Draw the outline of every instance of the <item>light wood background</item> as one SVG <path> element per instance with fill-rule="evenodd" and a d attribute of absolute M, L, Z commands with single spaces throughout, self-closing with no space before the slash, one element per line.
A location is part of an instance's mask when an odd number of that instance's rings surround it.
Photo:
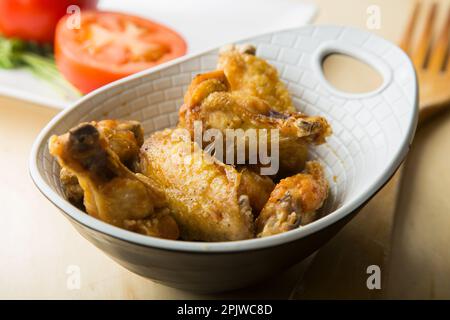
<path fill-rule="evenodd" d="M 255 287 L 219 295 L 201 296 L 163 286 L 131 273 L 118 265 L 79 235 L 57 209 L 38 192 L 28 175 L 28 160 L 30 148 L 38 132 L 58 111 L 0 96 L 0 298 L 55 298 L 70 299 L 77 298 L 124 299 L 264 298 L 298 299 L 319 298 L 450 298 L 450 171 L 449 151 L 450 147 L 450 112 L 443 113 L 426 124 L 418 131 L 404 170 L 400 188 L 396 187 L 399 179 L 398 175 L 328 244 L 310 258 L 287 271 Z M 317 0 L 320 10 L 316 23 L 343 24 L 366 28 L 367 8 L 371 5 L 378 5 L 381 11 L 381 29 L 372 31 L 392 41 L 398 41 L 414 1 Z M 367 73 L 364 67 L 354 66 L 340 57 L 327 62 L 326 70 L 332 81 L 336 81 L 346 88 L 359 91 L 377 84 L 377 78 Z M 382 290 L 368 290 L 366 286 L 366 267 L 373 264 L 381 266 Z M 67 284 L 69 266 L 78 266 L 81 273 L 81 289 L 70 290 Z M 441 21 L 446 11 L 441 9 L 437 23 Z M 450 1 L 439 1 L 446 7 Z"/>

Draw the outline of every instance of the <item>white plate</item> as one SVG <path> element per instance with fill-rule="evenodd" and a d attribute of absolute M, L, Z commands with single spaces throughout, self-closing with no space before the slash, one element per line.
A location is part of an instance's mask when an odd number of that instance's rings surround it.
<path fill-rule="evenodd" d="M 225 0 L 166 0 L 162 1 L 122 0 L 102 0 L 99 5 L 100 9 L 125 12 L 142 16 L 163 23 L 176 30 L 186 38 L 188 45 L 188 53 L 193 53 L 255 35 L 272 31 L 305 25 L 311 21 L 315 15 L 317 7 L 313 4 L 289 0 L 269 0 L 263 2 L 259 0 L 241 0 L 237 3 Z M 25 70 L 0 70 L 0 95 L 5 95 L 56 108 L 63 108 L 75 102 L 74 98 L 67 98 L 56 92 L 46 83 Z"/>

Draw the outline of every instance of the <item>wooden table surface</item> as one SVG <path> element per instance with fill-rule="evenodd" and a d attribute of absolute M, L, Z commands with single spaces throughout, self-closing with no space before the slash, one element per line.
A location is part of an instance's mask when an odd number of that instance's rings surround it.
<path fill-rule="evenodd" d="M 28 175 L 28 159 L 31 146 L 38 132 L 59 111 L 0 96 L 0 205 L 2 209 L 0 227 L 0 298 L 77 298 L 124 299 L 259 298 L 303 299 L 317 298 L 450 298 L 450 196 L 450 163 L 448 153 L 450 149 L 450 112 L 445 112 L 428 122 L 418 131 L 403 172 L 400 188 L 395 187 L 399 181 L 398 175 L 331 241 L 313 256 L 287 271 L 255 287 L 218 295 L 201 296 L 162 286 L 132 273 L 121 267 L 79 235 L 57 209 L 38 192 Z M 398 41 L 414 1 L 362 0 L 317 0 L 320 11 L 315 23 L 344 24 L 367 28 L 368 8 L 375 4 L 380 10 L 380 29 L 370 30 L 392 41 Z M 365 74 L 364 70 L 338 58 L 327 63 L 326 70 L 332 79 L 344 87 L 356 90 L 372 86 L 378 79 Z M 380 265 L 382 283 L 381 290 L 369 290 L 366 285 L 367 275 L 366 268 L 370 265 Z M 77 289 L 67 285 L 69 275 L 73 267 L 80 271 L 81 287 Z M 445 10 L 441 10 L 438 21 L 442 20 Z M 441 1 L 446 6 L 450 1 Z"/>

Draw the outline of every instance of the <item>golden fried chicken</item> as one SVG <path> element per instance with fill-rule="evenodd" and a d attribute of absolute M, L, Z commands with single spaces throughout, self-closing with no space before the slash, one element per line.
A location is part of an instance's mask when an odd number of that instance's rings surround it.
<path fill-rule="evenodd" d="M 256 232 L 258 237 L 264 237 L 288 231 L 311 222 L 315 219 L 316 212 L 323 204 L 328 195 L 328 183 L 324 176 L 322 167 L 317 161 L 311 161 L 306 163 L 306 169 L 304 173 L 300 173 L 282 180 L 278 183 L 272 192 L 269 199 L 256 220 Z"/>
<path fill-rule="evenodd" d="M 282 113 L 275 110 L 265 101 L 257 97 L 241 92 L 230 91 L 227 79 L 221 71 L 214 71 L 209 73 L 198 75 L 194 78 L 185 95 L 184 103 L 179 112 L 179 126 L 194 132 L 194 121 L 201 121 L 204 129 L 214 128 L 222 130 L 229 129 L 280 129 L 280 138 L 302 138 L 305 142 L 317 144 L 323 143 L 331 130 L 325 118 L 317 116 L 308 116 L 299 112 L 288 112 Z"/>
<path fill-rule="evenodd" d="M 133 171 L 136 171 L 136 166 L 138 162 L 140 146 L 143 144 L 143 129 L 140 123 L 136 121 L 124 120 L 103 120 L 98 122 L 93 121 L 89 122 L 96 127 L 106 139 L 109 148 L 118 155 L 120 161 Z M 63 167 L 60 172 L 60 181 L 66 198 L 73 204 L 80 208 L 83 208 L 83 201 L 84 193 L 78 182 L 77 176 L 66 167 Z"/>
<path fill-rule="evenodd" d="M 113 152 L 117 154 L 121 162 L 131 170 L 134 171 L 139 160 L 139 151 L 144 139 L 144 133 L 142 125 L 138 121 L 126 120 L 103 120 L 98 122 L 91 122 L 101 133 L 106 138 L 109 147 Z"/>
<path fill-rule="evenodd" d="M 190 105 L 185 103 L 180 110 L 180 118 L 179 126 L 189 129 L 193 134 L 194 130 L 194 121 L 200 121 L 205 129 L 215 128 L 220 130 L 231 129 L 279 129 L 280 138 L 300 138 L 307 143 L 319 144 L 325 142 L 325 137 L 329 135 L 330 128 L 327 121 L 323 117 L 315 116 L 309 116 L 299 113 L 279 113 L 272 111 L 264 101 L 252 96 L 245 96 L 240 93 L 230 92 L 213 92 L 199 105 Z"/>
<path fill-rule="evenodd" d="M 241 181 L 240 188 L 242 192 L 248 195 L 250 204 L 253 210 L 254 216 L 256 217 L 262 209 L 268 200 L 273 189 L 274 189 L 275 185 L 271 178 L 267 176 L 260 175 L 246 167 L 243 167 L 237 170 L 241 173 Z"/>
<path fill-rule="evenodd" d="M 226 129 L 263 129 L 267 130 L 267 141 L 262 141 L 270 148 L 271 133 L 270 129 L 278 129 L 279 139 L 279 150 L 280 172 L 284 175 L 294 174 L 302 171 L 307 155 L 307 144 L 320 144 L 324 142 L 326 137 L 331 134 L 331 129 L 325 118 L 317 116 L 307 116 L 298 112 L 279 112 L 273 109 L 266 101 L 242 91 L 230 91 L 230 86 L 222 70 L 208 73 L 199 75 L 194 78 L 185 95 L 184 103 L 179 112 L 179 127 L 187 128 L 193 137 L 196 122 L 201 123 L 204 130 L 213 128 L 220 130 L 225 137 Z M 244 142 L 248 150 L 248 140 Z"/>
<path fill-rule="evenodd" d="M 256 50 L 253 46 L 247 45 L 240 46 L 230 45 L 221 49 L 219 54 L 218 69 L 223 70 L 230 84 L 232 91 L 239 91 L 247 95 L 254 96 L 266 101 L 274 111 L 283 112 L 295 112 L 296 110 L 292 103 L 291 97 L 284 84 L 280 81 L 277 70 L 264 60 L 254 55 Z"/>
<path fill-rule="evenodd" d="M 149 235 L 172 239 L 176 239 L 179 233 L 176 223 L 165 208 L 165 201 L 164 197 L 152 181 L 140 174 L 134 174 L 121 162 L 117 154 L 109 148 L 107 138 L 92 123 L 83 123 L 60 136 L 53 135 L 49 141 L 49 149 L 51 154 L 56 157 L 61 167 L 66 168 L 75 174 L 84 193 L 84 206 L 90 215 L 119 227 L 129 228 Z"/>
<path fill-rule="evenodd" d="M 220 50 L 218 70 L 196 76 L 190 84 L 179 112 L 178 128 L 155 132 L 145 142 L 142 126 L 137 121 L 107 120 L 80 124 L 61 136 L 52 136 L 49 141 L 49 150 L 61 166 L 60 177 L 61 185 L 68 200 L 96 218 L 131 231 L 155 237 L 196 241 L 229 241 L 263 237 L 287 231 L 313 221 L 328 195 L 328 185 L 321 165 L 314 161 L 306 162 L 309 145 L 323 144 L 332 131 L 326 119 L 319 116 L 308 116 L 296 111 L 286 87 L 281 81 L 275 68 L 266 61 L 255 56 L 255 48 L 251 46 L 232 46 Z M 267 171 L 275 161 L 275 169 Z M 200 126 L 201 136 L 197 136 Z"/>
<path fill-rule="evenodd" d="M 176 129 L 168 129 L 153 133 L 144 143 L 142 147 L 141 172 L 160 186 L 166 197 L 168 206 L 171 210 L 180 228 L 181 238 L 188 240 L 219 241 L 238 240 L 252 238 L 254 234 L 253 217 L 248 194 L 241 182 L 243 177 L 234 167 L 221 163 L 201 149 L 191 138 L 187 130 L 180 128 Z"/>
<path fill-rule="evenodd" d="M 123 227 L 128 230 L 142 234 L 146 235 L 151 236 L 169 239 L 179 239 L 179 230 L 178 226 L 171 213 L 169 209 L 165 208 L 162 208 L 150 216 L 142 219 L 127 219 L 123 221 Z"/>

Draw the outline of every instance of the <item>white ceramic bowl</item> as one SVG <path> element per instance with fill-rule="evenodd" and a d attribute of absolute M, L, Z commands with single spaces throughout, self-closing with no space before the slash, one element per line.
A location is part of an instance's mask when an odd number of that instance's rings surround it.
<path fill-rule="evenodd" d="M 287 85 L 299 110 L 314 115 L 322 115 L 329 119 L 334 132 L 325 144 L 313 149 L 311 153 L 324 164 L 331 186 L 331 196 L 324 209 L 327 215 L 304 227 L 271 237 L 233 242 L 207 243 L 164 240 L 133 233 L 113 226 L 96 219 L 77 209 L 64 198 L 59 181 L 59 166 L 48 152 L 47 141 L 52 134 L 61 134 L 82 121 L 97 120 L 108 118 L 132 119 L 141 121 L 147 135 L 156 130 L 175 125 L 178 117 L 177 111 L 182 102 L 183 94 L 194 75 L 215 69 L 218 49 L 186 57 L 129 77 L 104 87 L 86 96 L 75 105 L 61 112 L 44 128 L 35 141 L 31 154 L 30 167 L 31 176 L 39 190 L 65 214 L 83 236 L 129 270 L 170 286 L 196 291 L 209 292 L 227 290 L 245 286 L 299 262 L 324 244 L 388 181 L 407 153 L 414 134 L 417 120 L 417 85 L 414 69 L 409 59 L 399 48 L 385 40 L 367 32 L 353 28 L 329 26 L 308 26 L 302 28 L 272 33 L 242 41 L 256 45 L 258 55 L 276 66 L 282 79 Z M 321 62 L 326 55 L 335 52 L 351 55 L 373 66 L 384 78 L 383 84 L 373 92 L 361 94 L 349 94 L 338 91 L 329 85 L 322 74 Z"/>

